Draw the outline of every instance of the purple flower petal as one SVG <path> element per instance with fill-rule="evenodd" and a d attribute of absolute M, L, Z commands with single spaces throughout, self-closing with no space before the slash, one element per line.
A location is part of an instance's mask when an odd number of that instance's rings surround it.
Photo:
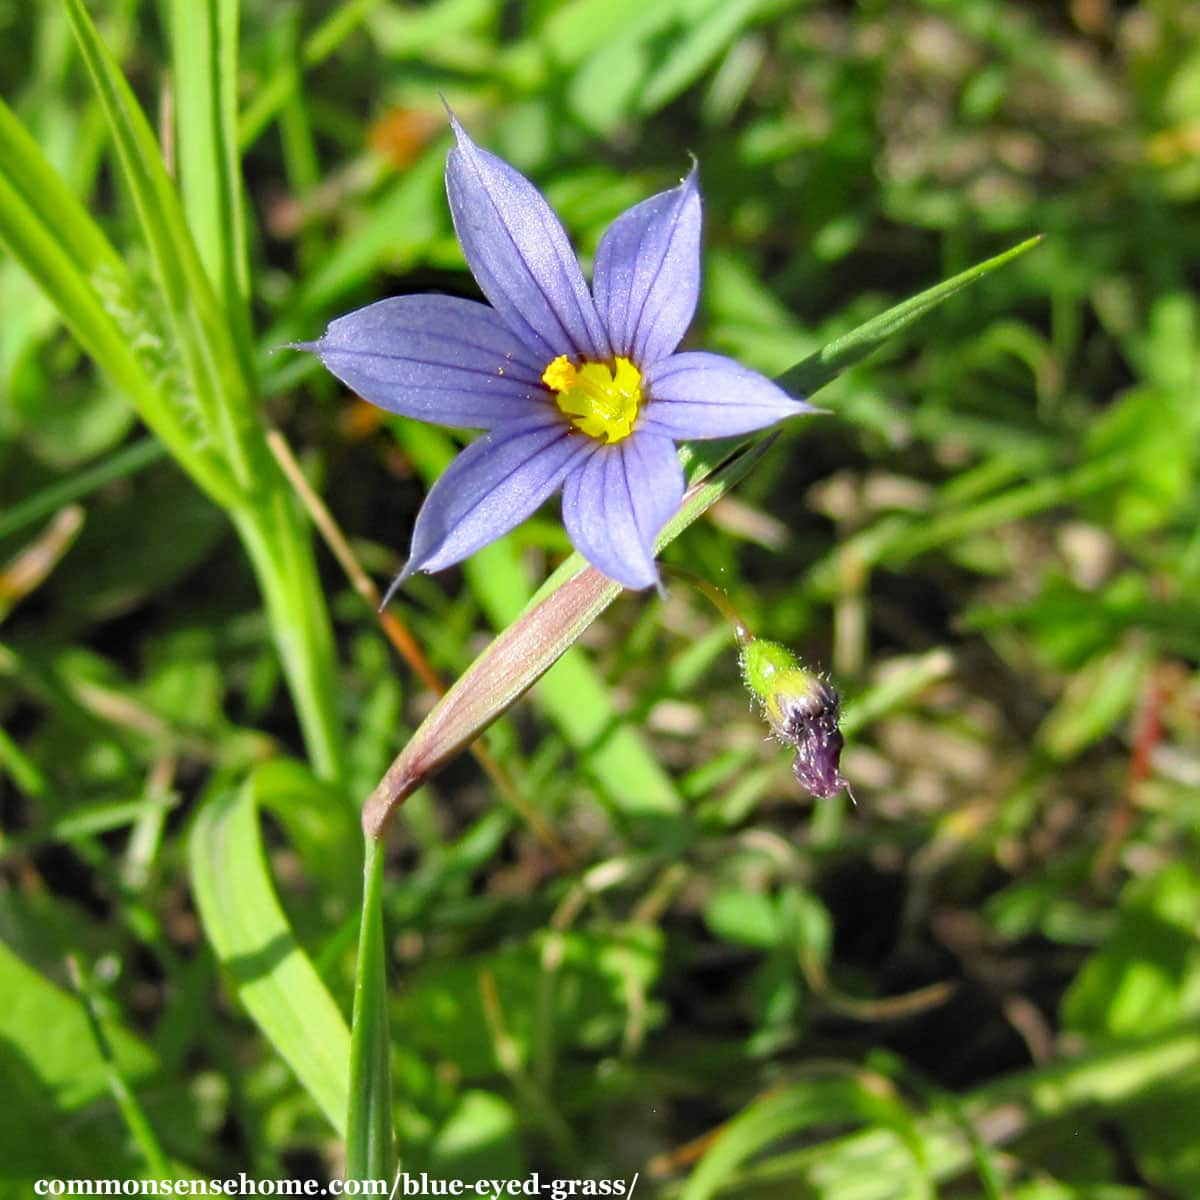
<path fill-rule="evenodd" d="M 654 541 L 665 523 L 678 510 L 684 490 L 683 472 L 671 438 L 641 429 L 629 437 L 612 445 L 599 445 L 565 480 L 562 517 L 573 544 L 591 563 L 609 577 L 627 587 L 641 589 L 659 582 L 654 560 Z"/>
<path fill-rule="evenodd" d="M 452 116 L 457 143 L 447 159 L 446 185 L 454 225 L 466 259 L 482 291 L 508 325 L 545 364 L 562 353 L 602 361 L 610 356 L 607 336 L 562 225 L 539 191 L 513 167 L 476 145 Z"/>
<path fill-rule="evenodd" d="M 316 353 L 329 371 L 364 399 L 389 411 L 433 423 L 468 428 L 486 428 L 516 420 L 545 405 L 546 393 L 540 382 L 541 366 L 492 309 L 473 301 L 438 295 L 413 295 L 380 301 L 333 321 L 320 341 L 300 345 Z"/>
<path fill-rule="evenodd" d="M 804 401 L 795 399 L 764 376 L 725 357 L 705 352 L 684 352 L 653 364 L 643 376 L 643 393 L 649 396 L 641 412 L 642 426 L 679 440 L 714 438 L 737 435 L 768 427 L 784 419 L 817 411 Z"/>
<path fill-rule="evenodd" d="M 559 413 L 549 410 L 491 430 L 464 449 L 435 483 L 418 515 L 414 530 L 411 555 L 397 583 L 418 571 L 432 572 L 451 566 L 512 529 L 532 513 L 556 490 L 566 473 L 591 443 L 591 439 L 573 436 Z"/>
<path fill-rule="evenodd" d="M 614 353 L 628 357 L 644 369 L 674 351 L 694 317 L 700 285 L 701 200 L 694 169 L 679 186 L 635 205 L 617 218 L 604 235 L 597 250 L 594 277 L 595 302 L 607 326 Z"/>

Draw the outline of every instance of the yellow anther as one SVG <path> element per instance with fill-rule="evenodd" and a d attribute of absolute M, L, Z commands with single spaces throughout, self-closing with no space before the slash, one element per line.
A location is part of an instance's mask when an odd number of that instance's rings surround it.
<path fill-rule="evenodd" d="M 575 384 L 577 372 L 575 367 L 566 355 L 560 355 L 547 366 L 542 376 L 542 380 L 551 391 L 562 392 L 570 390 Z"/>
<path fill-rule="evenodd" d="M 559 356 L 546 367 L 541 379 L 555 395 L 558 408 L 570 418 L 574 426 L 590 436 L 612 443 L 622 440 L 632 432 L 642 398 L 640 386 L 641 374 L 630 360 L 618 356 L 611 364 L 586 362 L 577 367 L 565 356 Z"/>

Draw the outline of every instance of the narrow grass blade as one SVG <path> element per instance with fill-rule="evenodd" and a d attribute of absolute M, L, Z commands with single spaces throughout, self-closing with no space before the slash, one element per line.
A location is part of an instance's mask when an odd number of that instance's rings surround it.
<path fill-rule="evenodd" d="M 298 1079 L 340 1136 L 346 1133 L 350 1036 L 343 1016 L 293 934 L 273 888 L 260 836 L 254 776 L 240 790 L 227 792 L 207 802 L 199 812 L 190 839 L 190 865 L 193 891 L 207 938 L 236 989 L 238 998 L 269 1042 L 294 1071 Z"/>
<path fill-rule="evenodd" d="M 205 449 L 182 409 L 172 400 L 132 347 L 152 328 L 132 296 L 124 263 L 9 108 L 0 100 L 0 239 L 52 301 L 66 324 L 86 352 L 135 406 L 140 416 L 213 499 L 225 506 L 234 502 L 236 490 L 229 472 L 211 450 Z"/>
<path fill-rule="evenodd" d="M 256 482 L 251 460 L 256 430 L 238 357 L 210 280 L 202 264 L 155 137 L 131 89 L 100 38 L 82 0 L 65 0 L 67 15 L 111 132 L 121 169 L 157 273 L 166 308 L 195 396 L 211 435 L 218 441 L 236 478 L 249 491 Z"/>
<path fill-rule="evenodd" d="M 920 1147 L 913 1118 L 882 1077 L 869 1077 L 856 1075 L 828 1075 L 801 1080 L 751 1104 L 724 1127 L 689 1179 L 679 1200 L 708 1200 L 735 1180 L 737 1168 L 773 1143 L 808 1127 L 858 1123 L 895 1130 L 896 1145 L 908 1147 L 907 1163 L 897 1154 L 895 1165 L 901 1169 L 890 1180 L 897 1194 L 917 1200 L 933 1195 L 920 1163 L 912 1156 Z"/>
<path fill-rule="evenodd" d="M 97 1052 L 102 1062 L 109 1090 L 133 1141 L 137 1146 L 153 1178 L 171 1181 L 175 1176 L 142 1106 L 131 1089 L 116 1059 L 112 1046 L 101 1022 L 90 986 L 76 959 L 68 958 L 68 969 L 72 983 L 80 999 Z"/>
<path fill-rule="evenodd" d="M 1130 1038 L 1094 1049 L 1080 1057 L 1012 1075 L 964 1096 L 956 1114 L 939 1107 L 914 1119 L 928 1173 L 939 1184 L 959 1177 L 974 1167 L 979 1153 L 974 1139 L 963 1130 L 963 1121 L 969 1122 L 987 1147 L 1001 1146 L 1034 1135 L 1038 1128 L 1078 1119 L 1142 1099 L 1177 1077 L 1200 1067 L 1200 1034 L 1192 1022 L 1147 1038 Z M 875 1128 L 769 1157 L 736 1173 L 736 1193 L 810 1196 L 817 1200 L 906 1200 L 911 1193 L 900 1186 L 912 1162 L 911 1149 L 890 1130 Z"/>
<path fill-rule="evenodd" d="M 378 837 L 390 812 L 429 776 L 457 754 L 520 697 L 570 647 L 623 590 L 575 554 L 544 585 L 521 616 L 487 647 L 435 706 L 388 771 L 364 807 L 363 822 L 367 836 Z M 752 468 L 772 442 L 768 437 L 728 462 L 707 481 L 693 487 L 658 539 L 658 551 L 675 539 Z"/>
<path fill-rule="evenodd" d="M 384 851 L 378 839 L 365 839 L 364 888 L 351 1041 L 349 1110 L 347 1120 L 346 1175 L 347 1179 L 388 1179 L 393 1173 L 391 1085 L 385 947 L 381 901 Z"/>
<path fill-rule="evenodd" d="M 142 232 L 154 262 L 166 308 L 207 438 L 217 445 L 242 494 L 226 506 L 234 520 L 263 590 L 276 641 L 314 763 L 327 779 L 342 775 L 346 755 L 335 705 L 336 687 L 332 635 L 307 533 L 281 475 L 266 446 L 265 435 L 253 406 L 248 358 L 243 362 L 187 225 L 182 208 L 152 132 L 128 84 L 99 37 L 82 0 L 65 0 L 66 12 L 105 115 Z M 212 0 L 226 6 L 211 10 L 218 25 L 209 31 L 214 55 L 220 60 L 196 86 L 205 89 L 215 103 L 229 105 L 220 90 L 231 85 L 211 74 L 230 70 L 233 0 Z M 228 177 L 233 150 L 231 140 L 212 168 Z M 213 129 L 231 139 L 230 114 L 214 117 Z M 229 287 L 239 289 L 237 262 L 231 261 Z M 218 225 L 229 200 L 217 198 Z M 222 236 L 231 231 L 222 226 L 211 234 Z M 226 191 L 237 186 L 228 178 Z"/>
<path fill-rule="evenodd" d="M 242 360 L 242 370 L 248 379 L 253 373 L 249 308 L 250 288 L 237 127 L 238 30 L 239 0 L 172 0 L 171 33 L 176 101 L 179 176 L 187 221 L 206 271 L 213 281 Z"/>
<path fill-rule="evenodd" d="M 302 50 L 302 69 L 316 68 L 344 42 L 382 1 L 380 0 L 344 0 L 305 40 Z M 271 119 L 294 93 L 301 81 L 301 71 L 295 66 L 278 71 L 257 90 L 240 123 L 239 140 L 244 150 L 253 144 L 268 125 Z"/>
<path fill-rule="evenodd" d="M 776 382 L 792 393 L 810 396 L 831 381 L 843 370 L 864 358 L 883 343 L 950 297 L 1038 245 L 1043 238 L 1037 235 L 950 278 L 893 307 L 825 346 L 778 377 Z"/>
<path fill-rule="evenodd" d="M 164 450 L 160 442 L 147 437 L 123 447 L 90 467 L 78 471 L 35 492 L 0 514 L 0 540 L 91 494 L 115 480 L 128 478 L 163 458 Z"/>

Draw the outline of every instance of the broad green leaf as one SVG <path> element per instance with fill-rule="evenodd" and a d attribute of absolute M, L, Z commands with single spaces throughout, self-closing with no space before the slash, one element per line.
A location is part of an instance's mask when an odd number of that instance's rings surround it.
<path fill-rule="evenodd" d="M 103 1062 L 98 1053 L 81 1002 L 51 983 L 0 942 L 0 992 L 6 1000 L 0 1007 L 0 1038 L 21 1047 L 27 1069 L 35 1075 L 53 1102 L 64 1110 L 75 1109 L 106 1093 L 107 1085 Z M 121 1071 L 128 1078 L 142 1078 L 152 1072 L 156 1063 L 153 1053 L 121 1026 L 106 1023 L 105 1033 Z"/>
<path fill-rule="evenodd" d="M 508 1100 L 491 1091 L 467 1090 L 438 1132 L 431 1150 L 431 1165 L 440 1176 L 464 1179 L 515 1178 L 526 1175 L 526 1160 L 522 1151 L 519 1112 Z"/>
<path fill-rule="evenodd" d="M 1073 758 L 1113 729 L 1133 708 L 1147 671 L 1155 659 L 1155 649 L 1147 638 L 1129 637 L 1115 643 L 1072 674 L 1062 695 L 1043 721 L 1037 733 L 1037 743 L 1056 760 L 1063 761 Z"/>
<path fill-rule="evenodd" d="M 1200 1070 L 1194 1070 L 1164 1083 L 1161 1087 L 1149 1090 L 1135 1102 L 1130 1112 L 1122 1114 L 1121 1131 L 1128 1140 L 1142 1176 L 1166 1195 L 1187 1197 L 1200 1195 L 1200 1145 L 1194 1122 L 1180 1115 L 1200 1113 Z"/>
<path fill-rule="evenodd" d="M 199 812 L 190 839 L 190 864 L 193 892 L 205 931 L 220 963 L 232 980 L 238 997 L 267 1040 L 284 1059 L 339 1135 L 345 1135 L 349 1095 L 350 1036 L 344 1018 L 293 934 L 273 888 L 261 840 L 255 782 L 252 776 L 240 790 L 226 792 L 206 802 Z"/>
<path fill-rule="evenodd" d="M 762 949 L 769 949 L 779 942 L 781 935 L 781 924 L 778 913 L 771 897 L 761 892 L 749 891 L 728 886 L 717 891 L 709 898 L 704 911 L 704 919 L 710 930 L 721 940 Z"/>

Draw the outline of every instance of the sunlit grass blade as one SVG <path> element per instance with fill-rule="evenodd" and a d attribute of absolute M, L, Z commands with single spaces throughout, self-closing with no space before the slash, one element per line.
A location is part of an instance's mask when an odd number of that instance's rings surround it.
<path fill-rule="evenodd" d="M 173 0 L 171 7 L 171 37 L 173 56 L 179 179 L 187 222 L 203 263 L 215 287 L 241 357 L 243 373 L 250 378 L 253 372 L 249 312 L 250 284 L 237 131 L 238 30 L 239 0 Z"/>
<path fill-rule="evenodd" d="M 254 447 L 252 412 L 228 327 L 223 321 L 212 284 L 202 264 L 172 182 L 166 170 L 158 143 L 131 89 L 100 38 L 82 0 L 64 0 L 76 41 L 108 123 L 122 172 L 158 276 L 165 307 L 196 398 L 211 436 L 217 439 L 235 477 L 247 490 L 255 484 L 250 458 Z"/>
<path fill-rule="evenodd" d="M 819 1075 L 793 1083 L 759 1099 L 737 1115 L 722 1129 L 681 1192 L 680 1200 L 708 1200 L 736 1181 L 737 1168 L 768 1146 L 809 1126 L 860 1123 L 894 1131 L 895 1144 L 908 1149 L 906 1164 L 901 1155 L 894 1156 L 897 1168 L 890 1181 L 896 1195 L 921 1200 L 934 1194 L 919 1160 L 913 1154 L 921 1149 L 913 1119 L 884 1077 L 848 1073 Z"/>
<path fill-rule="evenodd" d="M 1144 1099 L 1177 1077 L 1200 1069 L 1200 1036 L 1192 1023 L 1146 1038 L 1127 1038 L 1066 1061 L 1011 1075 L 966 1094 L 954 1114 L 940 1108 L 915 1118 L 915 1135 L 919 1138 L 930 1177 L 937 1183 L 946 1183 L 973 1169 L 980 1149 L 962 1127 L 969 1121 L 986 1146 L 1000 1146 L 1033 1135 L 1038 1129 Z M 782 1152 L 740 1171 L 732 1195 L 774 1191 L 780 1194 L 811 1196 L 818 1200 L 905 1200 L 909 1193 L 896 1185 L 911 1170 L 912 1150 L 889 1129 L 873 1128 L 813 1146 Z"/>
<path fill-rule="evenodd" d="M 810 396 L 834 379 L 838 373 L 864 358 L 879 346 L 952 296 L 1038 245 L 1043 238 L 1037 236 L 1026 240 L 1004 252 L 977 264 L 889 309 L 833 341 L 777 377 L 781 386 L 796 394 Z"/>
<path fill-rule="evenodd" d="M 239 790 L 227 792 L 208 801 L 199 811 L 190 840 L 190 864 L 193 893 L 208 939 L 248 1013 L 340 1135 L 346 1132 L 350 1035 L 343 1016 L 293 934 L 273 888 L 261 840 L 254 777 Z"/>
<path fill-rule="evenodd" d="M 501 633 L 466 670 L 435 707 L 394 762 L 364 807 L 363 824 L 368 836 L 379 836 L 389 813 L 425 779 L 462 750 L 545 673 L 624 589 L 574 554 L 556 571 L 530 602 L 521 616 Z M 658 537 L 657 550 L 669 544 L 744 476 L 772 443 L 768 437 L 726 463 L 711 478 L 689 490 L 681 508 Z"/>
<path fill-rule="evenodd" d="M 0 1034 L 6 1043 L 23 1046 L 29 1066 L 54 1100 L 67 1108 L 80 1106 L 107 1091 L 106 1066 L 94 1052 L 94 1038 L 79 1003 L 18 957 L 7 945 L 0 941 L 0 984 L 6 1003 L 0 1007 Z M 113 1059 L 126 1079 L 142 1080 L 152 1073 L 156 1065 L 155 1055 L 143 1042 L 111 1018 L 104 1018 L 104 1031 Z M 44 1037 L 47 1028 L 56 1031 L 53 1038 Z"/>
<path fill-rule="evenodd" d="M 186 222 L 184 213 L 152 132 L 128 84 L 101 41 L 81 0 L 64 0 L 72 28 L 108 123 L 122 171 L 158 275 L 165 305 L 207 436 L 218 445 L 243 494 L 226 506 L 237 527 L 262 587 L 276 640 L 314 763 L 324 776 L 336 779 L 343 771 L 344 747 L 334 701 L 336 693 L 332 636 L 326 607 L 317 580 L 311 544 L 284 480 L 267 449 L 264 432 L 253 407 L 248 357 L 241 358 Z M 232 9 L 222 10 L 207 74 L 199 84 L 218 104 L 231 83 L 211 77 L 231 68 Z M 239 249 L 222 251 L 221 264 L 229 263 L 229 285 L 236 291 Z M 228 177 L 233 150 L 230 142 L 213 168 Z M 221 217 L 207 232 L 215 236 L 236 235 Z M 231 138 L 228 113 L 213 126 Z M 216 206 L 227 216 L 228 196 Z M 226 191 L 237 186 L 228 178 Z"/>
<path fill-rule="evenodd" d="M 222 462 L 188 424 L 184 411 L 164 390 L 133 348 L 138 333 L 153 326 L 137 310 L 123 261 L 8 107 L 0 100 L 0 239 L 56 306 L 64 322 L 94 361 L 130 399 L 143 419 L 206 491 L 221 504 L 233 504 L 236 493 L 232 478 Z"/>
<path fill-rule="evenodd" d="M 350 1068 L 350 1098 L 347 1122 L 346 1173 L 348 1179 L 388 1179 L 393 1172 L 391 1083 L 385 945 L 382 908 L 382 882 L 385 853 L 378 839 L 365 838 L 364 889 L 354 1000 Z"/>

